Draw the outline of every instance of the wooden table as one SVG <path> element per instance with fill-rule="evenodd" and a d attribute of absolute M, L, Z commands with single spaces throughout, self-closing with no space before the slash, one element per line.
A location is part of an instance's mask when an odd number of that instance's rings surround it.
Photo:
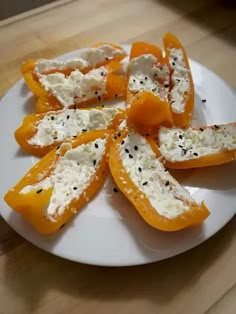
<path fill-rule="evenodd" d="M 6 225 L 4 221 L 0 219 L 0 313 L 8 314 L 47 313 L 101 313 L 105 314 L 156 313 L 167 314 L 188 313 L 227 314 L 236 313 L 236 220 L 235 218 L 216 235 L 198 247 L 172 259 L 144 266 L 121 268 L 110 268 L 94 267 L 75 263 L 58 258 L 44 252 L 25 241 Z M 59 1 L 59 6 L 31 16 L 24 16 L 13 23 L 0 26 L 0 95 L 4 94 L 20 77 L 19 68 L 23 60 L 33 57 L 51 57 L 101 41 L 128 43 L 137 40 L 142 40 L 159 43 L 163 33 L 169 30 L 177 34 L 186 46 L 190 56 L 215 71 L 232 86 L 236 87 L 235 61 L 236 27 L 236 16 L 232 1 L 191 0 L 191 1 L 124 0 L 70 1 Z"/>

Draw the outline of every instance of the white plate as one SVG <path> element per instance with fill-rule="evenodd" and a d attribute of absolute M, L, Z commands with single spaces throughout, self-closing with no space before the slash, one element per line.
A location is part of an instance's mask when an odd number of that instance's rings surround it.
<path fill-rule="evenodd" d="M 7 190 L 13 186 L 25 173 L 32 165 L 34 158 L 26 154 L 19 148 L 14 139 L 14 131 L 21 123 L 24 116 L 33 111 L 35 99 L 29 91 L 21 79 L 1 100 L 0 129 L 1 156 L 0 171 L 1 184 L 0 193 L 0 211 L 2 216 L 10 226 L 24 238 L 35 245 L 53 254 L 79 262 L 96 265 L 119 266 L 143 264 L 161 260 L 174 256 L 190 249 L 208 239 L 220 229 L 234 216 L 236 207 L 236 163 L 232 163 L 221 166 L 187 171 L 175 171 L 175 175 L 183 185 L 187 187 L 197 201 L 205 200 L 206 204 L 211 211 L 209 218 L 200 226 L 179 232 L 169 233 L 160 232 L 148 226 L 139 216 L 136 211 L 121 194 L 111 192 L 115 185 L 110 177 L 104 188 L 91 203 L 78 214 L 73 221 L 52 236 L 41 236 L 19 215 L 12 210 L 5 204 L 3 197 Z M 234 122 L 236 115 L 236 98 L 234 92 L 219 77 L 197 62 L 191 61 L 191 65 L 196 91 L 195 99 L 196 105 L 194 124 L 216 124 Z M 75 51 L 60 57 L 62 60 L 75 56 Z M 207 103 L 202 103 L 200 99 L 206 99 Z M 124 47 L 129 49 L 129 45 Z"/>

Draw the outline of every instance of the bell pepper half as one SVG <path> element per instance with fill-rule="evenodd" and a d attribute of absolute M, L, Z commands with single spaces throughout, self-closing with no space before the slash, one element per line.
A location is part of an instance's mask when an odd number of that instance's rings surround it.
<path fill-rule="evenodd" d="M 166 33 L 163 38 L 164 45 L 165 51 L 166 56 L 165 57 L 170 69 L 170 91 L 169 100 L 171 107 L 174 123 L 177 127 L 188 127 L 191 122 L 194 105 L 194 86 L 191 71 L 187 54 L 185 49 L 181 43 L 178 38 L 171 33 Z"/>
<path fill-rule="evenodd" d="M 153 139 L 143 137 L 137 133 L 128 131 L 128 129 L 123 129 L 115 139 L 111 142 L 109 156 L 109 165 L 111 173 L 117 185 L 120 190 L 134 206 L 143 219 L 154 228 L 165 231 L 177 231 L 195 225 L 202 223 L 209 215 L 209 211 L 203 203 L 198 205 L 192 198 L 188 192 L 169 174 L 160 162 L 155 153 L 155 143 Z"/>
<path fill-rule="evenodd" d="M 50 234 L 54 232 L 69 221 L 89 200 L 95 196 L 102 186 L 108 172 L 107 154 L 109 150 L 110 139 L 112 132 L 111 130 L 100 130 L 87 133 L 63 143 L 59 149 L 53 149 L 31 168 L 27 174 L 11 189 L 6 193 L 5 198 L 6 203 L 25 218 L 42 234 Z M 95 159 L 97 155 L 99 158 Z M 102 144 L 102 147 L 98 147 Z"/>
<path fill-rule="evenodd" d="M 73 108 L 76 106 L 77 108 L 86 107 L 93 104 L 98 104 L 103 101 L 108 100 L 115 99 L 124 95 L 126 91 L 127 81 L 123 74 L 119 74 L 119 70 L 122 68 L 121 63 L 113 61 L 103 67 L 107 70 L 107 76 L 104 76 L 106 90 L 104 94 L 96 95 L 96 86 L 93 86 L 94 91 L 94 95 L 90 98 L 85 101 L 81 99 L 81 100 L 77 98 L 68 108 Z M 36 106 L 36 113 L 40 113 L 57 110 L 64 108 L 60 101 L 55 96 L 48 92 L 45 94 L 44 92 L 38 99 Z M 90 72 L 86 75 L 88 75 L 92 72 Z"/>
<path fill-rule="evenodd" d="M 25 117 L 22 124 L 15 132 L 15 139 L 22 149 L 31 154 L 39 156 L 43 156 L 55 147 L 56 147 L 69 138 L 78 136 L 82 133 L 94 130 L 109 128 L 110 129 L 114 129 L 122 122 L 125 117 L 125 111 L 117 108 L 108 107 L 104 108 L 73 109 L 66 109 L 38 114 L 33 113 Z M 39 142 L 40 136 L 46 138 L 47 143 Z M 93 125 L 93 119 L 98 119 L 98 115 L 101 122 Z M 76 122 L 76 118 L 83 125 L 79 126 Z M 71 125 L 72 130 L 70 133 L 68 129 Z M 83 114 L 87 114 L 85 119 Z M 38 138 L 34 137 L 38 136 Z"/>
<path fill-rule="evenodd" d="M 195 168 L 218 165 L 230 162 L 236 159 L 236 122 L 232 123 L 219 125 L 206 126 L 195 128 L 190 127 L 186 129 L 160 127 L 158 134 L 158 147 L 159 153 L 165 160 L 165 164 L 168 168 L 181 169 Z"/>

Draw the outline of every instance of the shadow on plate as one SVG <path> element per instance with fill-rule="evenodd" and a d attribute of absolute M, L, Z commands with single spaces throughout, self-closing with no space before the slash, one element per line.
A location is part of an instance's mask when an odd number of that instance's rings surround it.
<path fill-rule="evenodd" d="M 15 157 L 20 158 L 29 158 L 29 155 L 31 157 L 29 154 L 19 147 L 18 147 L 15 153 Z"/>
<path fill-rule="evenodd" d="M 34 95 L 32 95 L 28 97 L 24 102 L 22 107 L 24 111 L 25 114 L 28 115 L 32 113 L 35 113 L 35 107 L 37 99 Z"/>
<path fill-rule="evenodd" d="M 195 90 L 195 102 L 193 114 L 192 119 L 192 125 L 195 126 L 202 126 L 207 124 L 206 118 L 206 114 L 204 113 L 205 109 L 205 105 L 206 104 L 202 103 L 203 96 L 202 98 Z"/>
<path fill-rule="evenodd" d="M 170 170 L 171 173 L 182 185 L 192 187 L 204 188 L 212 190 L 228 190 L 236 188 L 236 181 L 235 177 L 236 169 L 236 162 L 234 161 L 229 163 L 216 166 L 207 167 L 195 169 L 175 170 Z"/>

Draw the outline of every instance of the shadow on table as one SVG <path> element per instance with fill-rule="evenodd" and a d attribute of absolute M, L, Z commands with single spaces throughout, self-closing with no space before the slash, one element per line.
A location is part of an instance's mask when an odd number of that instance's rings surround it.
<path fill-rule="evenodd" d="M 209 30 L 209 32 L 216 33 L 216 35 L 223 39 L 228 41 L 232 44 L 236 44 L 235 19 L 236 21 L 236 2 L 233 0 L 219 0 L 205 1 L 193 0 L 189 1 L 181 0 L 178 1 L 174 0 L 161 0 L 157 2 L 162 2 L 163 5 L 184 15 L 185 19 L 189 19 L 200 27 Z M 226 27 L 226 23 L 227 25 L 227 30 Z"/>
<path fill-rule="evenodd" d="M 215 235 L 215 236 L 194 249 L 173 258 L 163 261 L 147 265 L 141 266 L 117 268 L 109 268 L 92 266 L 80 264 L 64 260 L 44 252 L 29 244 L 22 246 L 6 256 L 5 263 L 3 269 L 3 284 L 10 292 L 11 297 L 21 298 L 24 306 L 28 311 L 24 313 L 31 313 L 38 308 L 40 302 L 42 307 L 43 299 L 49 300 L 49 294 L 56 290 L 56 295 L 68 296 L 68 307 L 75 305 L 80 303 L 81 299 L 88 299 L 88 302 L 99 301 L 104 302 L 115 302 L 120 300 L 129 301 L 141 299 L 148 300 L 161 306 L 165 306 L 189 287 L 197 282 L 227 248 L 235 234 L 236 224 L 236 219 L 233 219 L 228 225 Z M 60 302 L 56 305 L 56 298 L 48 302 L 54 302 L 53 308 L 60 308 Z"/>

